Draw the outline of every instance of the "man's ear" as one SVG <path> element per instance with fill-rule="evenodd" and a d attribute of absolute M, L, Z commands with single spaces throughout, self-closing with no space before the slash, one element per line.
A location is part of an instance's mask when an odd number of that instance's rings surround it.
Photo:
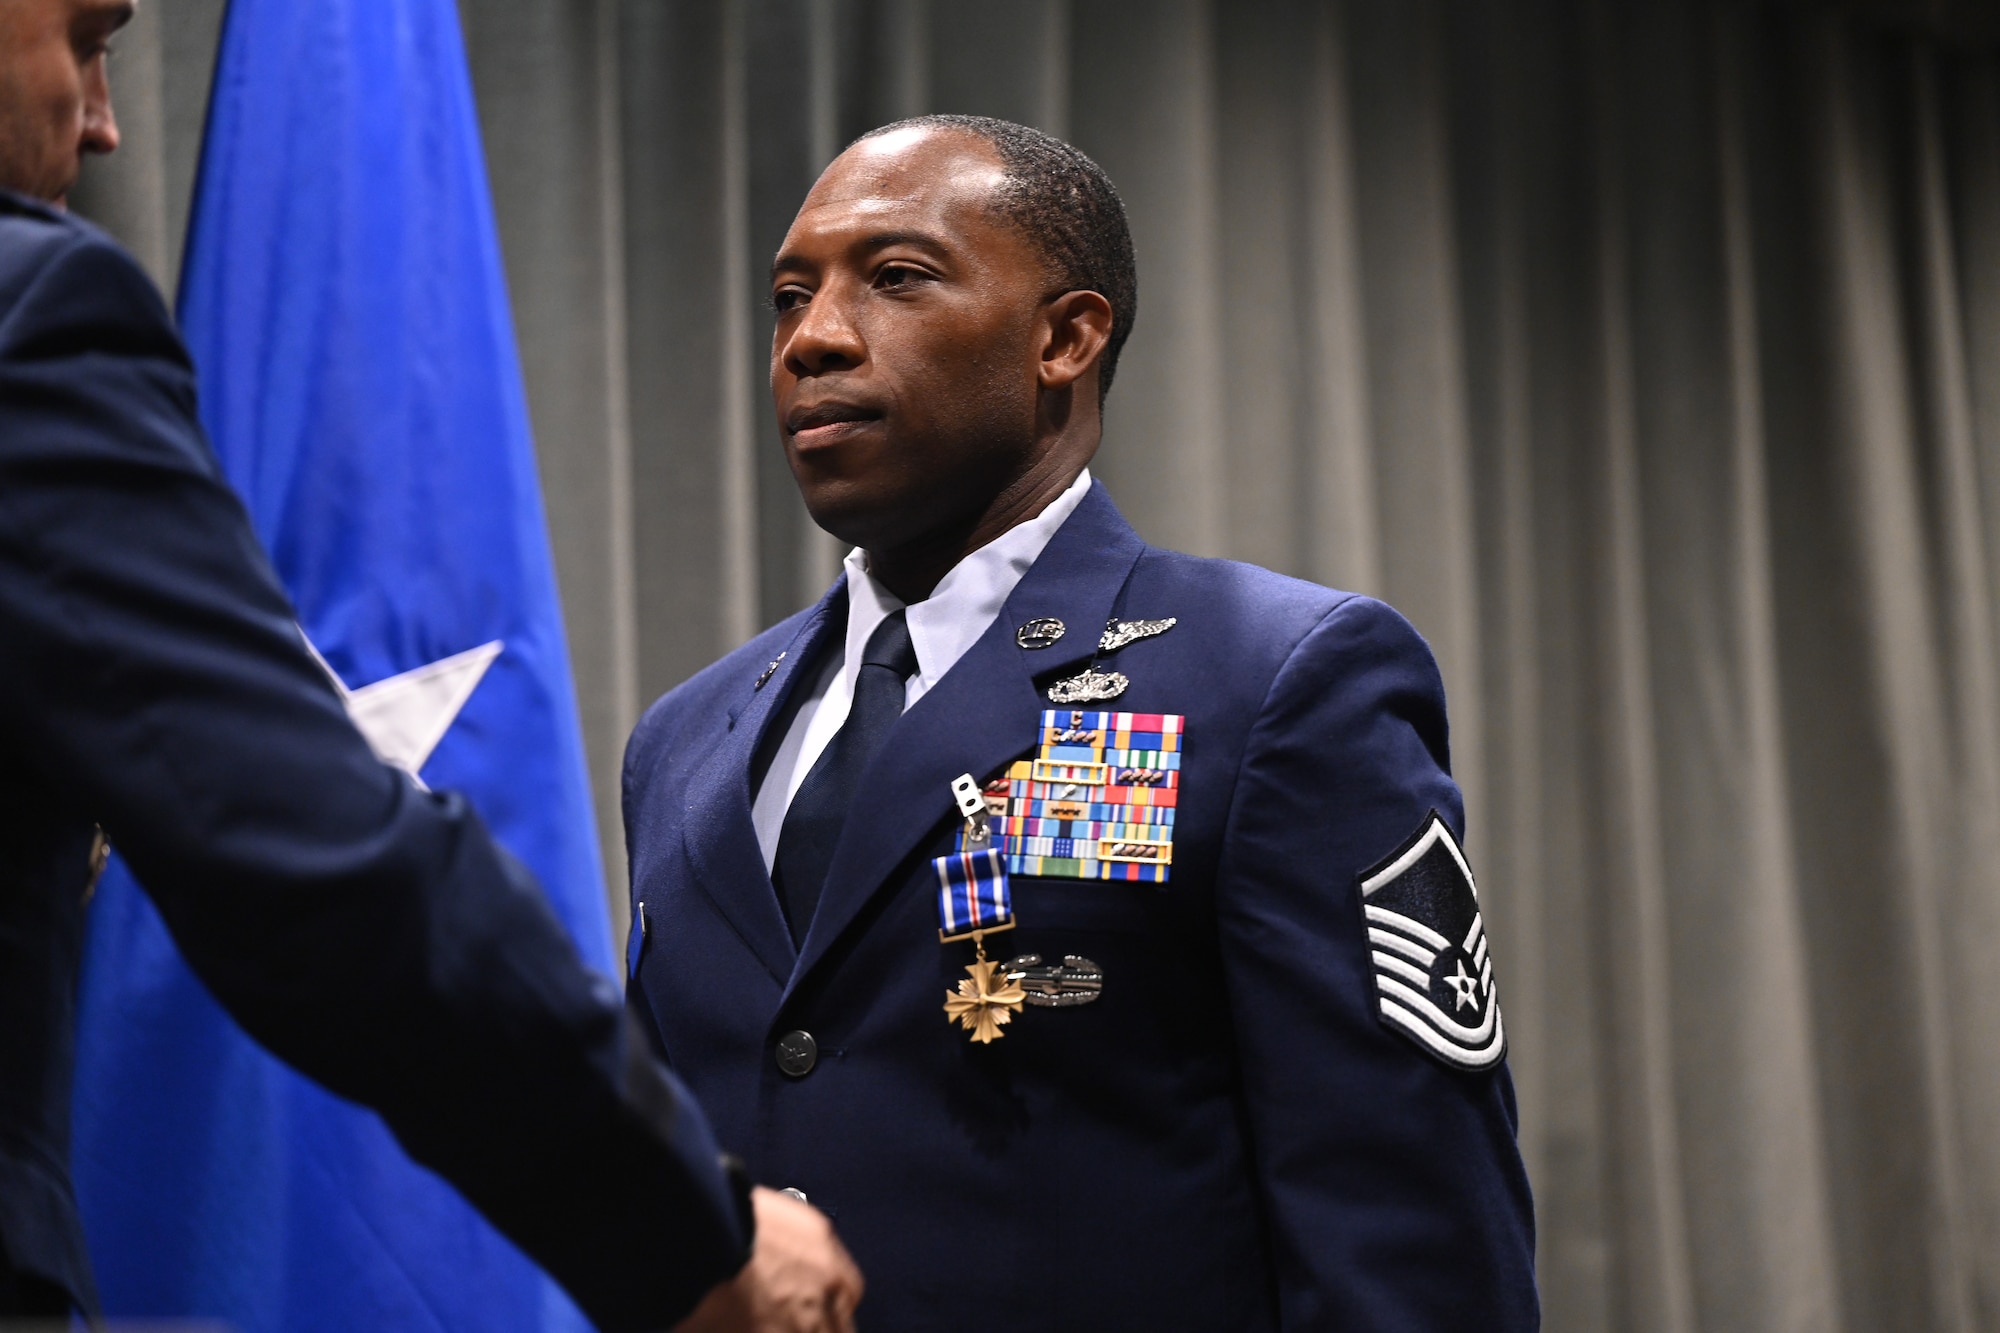
<path fill-rule="evenodd" d="M 1112 334 L 1113 316 L 1108 300 L 1096 291 L 1070 291 L 1049 301 L 1044 308 L 1042 324 L 1045 334 L 1038 371 L 1039 385 L 1044 391 L 1057 391 L 1071 387 L 1099 361 Z"/>

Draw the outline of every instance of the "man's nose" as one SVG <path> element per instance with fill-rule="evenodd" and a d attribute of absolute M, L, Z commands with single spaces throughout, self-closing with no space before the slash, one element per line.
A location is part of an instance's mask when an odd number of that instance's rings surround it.
<path fill-rule="evenodd" d="M 783 357 L 786 368 L 795 376 L 807 376 L 859 366 L 866 357 L 866 345 L 847 309 L 838 286 L 830 283 L 805 306 L 784 345 Z"/>
<path fill-rule="evenodd" d="M 112 105 L 105 59 L 101 54 L 91 64 L 86 73 L 80 147 L 83 152 L 106 154 L 113 152 L 120 146 L 120 134 Z"/>

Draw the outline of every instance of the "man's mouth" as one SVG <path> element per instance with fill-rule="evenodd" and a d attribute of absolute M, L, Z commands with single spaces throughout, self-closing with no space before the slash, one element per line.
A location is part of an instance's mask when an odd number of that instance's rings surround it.
<path fill-rule="evenodd" d="M 785 428 L 798 449 L 808 449 L 827 446 L 860 432 L 881 419 L 883 414 L 878 410 L 845 403 L 826 402 L 793 409 L 785 418 Z"/>

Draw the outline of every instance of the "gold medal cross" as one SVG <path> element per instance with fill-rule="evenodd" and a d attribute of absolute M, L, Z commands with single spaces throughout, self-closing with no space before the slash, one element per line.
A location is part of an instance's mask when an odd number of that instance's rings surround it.
<path fill-rule="evenodd" d="M 968 979 L 958 981 L 956 992 L 947 992 L 945 1006 L 948 1021 L 956 1021 L 971 1032 L 971 1041 L 987 1044 L 1003 1036 L 1001 1029 L 1022 1006 L 1025 996 L 1019 981 L 1010 974 L 1001 972 L 999 965 L 984 959 L 982 947 L 980 959 L 967 967 Z"/>

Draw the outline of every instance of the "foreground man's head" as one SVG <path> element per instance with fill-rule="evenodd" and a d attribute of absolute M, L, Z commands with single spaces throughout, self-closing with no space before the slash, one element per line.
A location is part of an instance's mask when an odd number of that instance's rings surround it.
<path fill-rule="evenodd" d="M 836 536 L 870 551 L 872 572 L 904 600 L 920 600 L 959 557 L 1038 512 L 1086 465 L 1100 440 L 1100 407 L 1137 302 L 1132 249 L 1121 203 L 1101 169 L 1074 148 L 1025 127 L 980 118 L 939 116 L 901 122 L 863 137 L 833 162 L 808 194 L 773 264 L 771 291 L 777 313 L 770 372 L 775 406 L 789 462 L 815 521 Z"/>
<path fill-rule="evenodd" d="M 112 35 L 130 20 L 135 10 L 131 0 L 0 0 L 0 187 L 61 204 L 76 181 L 85 153 L 111 153 L 119 143 L 106 74 L 107 45 Z"/>

